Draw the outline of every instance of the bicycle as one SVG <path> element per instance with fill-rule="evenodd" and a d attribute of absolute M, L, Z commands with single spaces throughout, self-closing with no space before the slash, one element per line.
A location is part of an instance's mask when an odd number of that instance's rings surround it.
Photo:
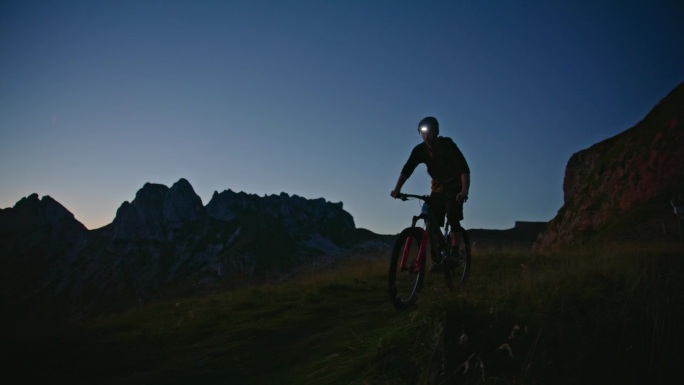
<path fill-rule="evenodd" d="M 430 196 L 409 194 L 399 194 L 396 198 L 405 201 L 409 199 L 418 199 L 423 201 L 421 215 L 413 216 L 411 226 L 404 229 L 398 236 L 392 251 L 389 270 L 388 287 L 389 294 L 395 307 L 401 310 L 411 307 L 415 302 L 424 282 L 427 247 L 429 243 L 433 264 L 430 271 L 443 271 L 448 290 L 454 290 L 455 286 L 460 289 L 465 283 L 470 273 L 471 261 L 471 251 L 470 242 L 467 232 L 462 227 L 457 231 L 462 235 L 456 262 L 450 257 L 451 245 L 449 233 L 449 222 L 444 228 L 444 233 L 440 234 L 438 228 L 431 225 L 437 223 L 429 208 Z M 416 225 L 421 218 L 425 224 L 425 228 Z"/>

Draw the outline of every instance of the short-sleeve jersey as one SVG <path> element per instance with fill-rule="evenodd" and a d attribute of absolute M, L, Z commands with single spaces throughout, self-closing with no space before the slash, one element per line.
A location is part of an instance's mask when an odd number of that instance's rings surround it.
<path fill-rule="evenodd" d="M 438 137 L 432 147 L 432 151 L 429 150 L 427 145 L 423 142 L 414 147 L 407 161 L 402 169 L 401 174 L 407 177 L 411 176 L 417 166 L 422 163 L 426 164 L 428 173 L 433 180 L 433 191 L 436 184 L 447 184 L 461 186 L 461 174 L 470 173 L 470 169 L 464 156 L 452 139 L 447 137 Z"/>

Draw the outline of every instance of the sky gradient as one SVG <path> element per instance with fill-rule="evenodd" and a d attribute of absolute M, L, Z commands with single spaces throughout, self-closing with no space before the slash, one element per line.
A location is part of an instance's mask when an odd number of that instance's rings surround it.
<path fill-rule="evenodd" d="M 90 230 L 111 223 L 120 204 L 131 200 L 146 182 L 170 185 L 186 177 L 206 206 L 214 192 L 230 189 L 263 196 L 282 193 L 339 202 L 353 215 L 356 225 L 383 234 L 398 233 L 419 210 L 418 203 L 393 200 L 389 194 L 410 151 L 420 140 L 415 125 L 427 114 L 439 118 L 442 135 L 454 138 L 471 167 L 471 189 L 463 223 L 466 228 L 507 229 L 517 220 L 549 221 L 563 205 L 562 183 L 566 164 L 572 154 L 634 126 L 670 91 L 684 79 L 684 6 L 681 1 L 531 1 L 521 0 L 387 1 L 123 1 L 0 1 L 0 208 L 10 207 L 32 193 L 54 197 Z M 429 193 L 429 179 L 421 165 L 403 188 L 403 192 Z"/>

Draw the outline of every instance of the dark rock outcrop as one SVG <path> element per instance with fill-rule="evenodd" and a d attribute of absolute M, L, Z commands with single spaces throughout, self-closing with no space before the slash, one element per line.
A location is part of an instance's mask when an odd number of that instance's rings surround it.
<path fill-rule="evenodd" d="M 308 199 L 283 193 L 264 197 L 228 190 L 221 193 L 215 192 L 206 208 L 187 180 L 181 179 L 170 188 L 160 184 L 147 183 L 137 192 L 134 200 L 121 205 L 112 224 L 90 232 L 65 208 L 48 196 L 39 201 L 37 193 L 22 199 L 12 208 L 0 210 L 0 267 L 2 271 L 2 311 L 19 308 L 28 302 L 63 303 L 72 312 L 93 312 L 127 308 L 140 302 L 238 286 L 247 282 L 280 279 L 306 264 L 323 262 L 349 253 L 357 247 L 372 245 L 376 235 L 361 229 L 356 229 L 352 216 L 344 210 L 341 203 L 331 203 L 321 199 Z"/>
<path fill-rule="evenodd" d="M 66 266 L 77 258 L 87 245 L 88 231 L 66 208 L 47 195 L 40 199 L 36 193 L 20 200 L 14 207 L 0 210 L 0 310 L 4 315 L 7 308 L 19 304 L 27 306 L 36 295 L 44 292 L 59 279 L 59 274 Z"/>
<path fill-rule="evenodd" d="M 678 234 L 677 224 L 670 202 L 673 197 L 684 194 L 684 84 L 680 84 L 669 94 L 637 125 L 615 136 L 576 153 L 569 160 L 566 168 L 563 188 L 564 192 L 564 204 L 537 242 L 537 246 L 541 248 L 576 244 L 599 239 L 636 240 L 671 238 Z"/>
<path fill-rule="evenodd" d="M 205 211 L 201 201 L 188 181 L 181 179 L 170 188 L 160 184 L 146 183 L 136 195 L 135 199 L 132 203 L 124 202 L 117 211 L 116 216 L 112 224 L 112 237 L 122 239 L 132 239 L 139 238 L 163 241 L 169 240 L 170 235 L 169 231 L 182 226 L 184 222 L 190 222 L 199 220 L 204 217 Z"/>

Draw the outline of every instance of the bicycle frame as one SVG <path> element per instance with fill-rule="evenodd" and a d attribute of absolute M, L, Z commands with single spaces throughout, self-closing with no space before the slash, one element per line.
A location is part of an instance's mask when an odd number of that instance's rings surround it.
<path fill-rule="evenodd" d="M 458 289 L 463 285 L 469 273 L 470 263 L 469 238 L 466 231 L 460 226 L 456 231 L 461 233 L 463 244 L 459 243 L 457 254 L 453 259 L 454 250 L 450 250 L 452 238 L 450 232 L 452 225 L 448 220 L 442 231 L 437 225 L 437 221 L 429 207 L 431 197 L 423 195 L 401 194 L 395 198 L 406 200 L 412 198 L 424 201 L 420 215 L 413 216 L 411 226 L 402 230 L 392 250 L 388 286 L 388 291 L 395 307 L 400 310 L 405 309 L 414 304 L 423 284 L 427 262 L 427 250 L 429 245 L 433 264 L 427 272 L 443 272 L 449 290 Z M 419 220 L 424 220 L 425 227 L 417 226 Z"/>
<path fill-rule="evenodd" d="M 413 216 L 411 227 L 420 230 L 421 234 L 421 242 L 419 248 L 418 257 L 416 261 L 416 265 L 414 267 L 414 273 L 420 272 L 425 260 L 427 245 L 429 242 L 430 233 L 427 229 L 427 222 L 435 220 L 427 210 L 423 210 L 421 214 L 417 216 Z M 410 252 L 411 240 L 407 239 L 402 253 L 402 257 L 400 263 L 400 267 L 401 271 L 407 271 L 406 263 Z M 444 242 L 449 242 L 449 223 L 447 222 L 444 228 L 444 232 L 442 235 L 444 239 Z M 419 219 L 421 219 L 426 222 L 426 229 L 416 225 Z"/>

